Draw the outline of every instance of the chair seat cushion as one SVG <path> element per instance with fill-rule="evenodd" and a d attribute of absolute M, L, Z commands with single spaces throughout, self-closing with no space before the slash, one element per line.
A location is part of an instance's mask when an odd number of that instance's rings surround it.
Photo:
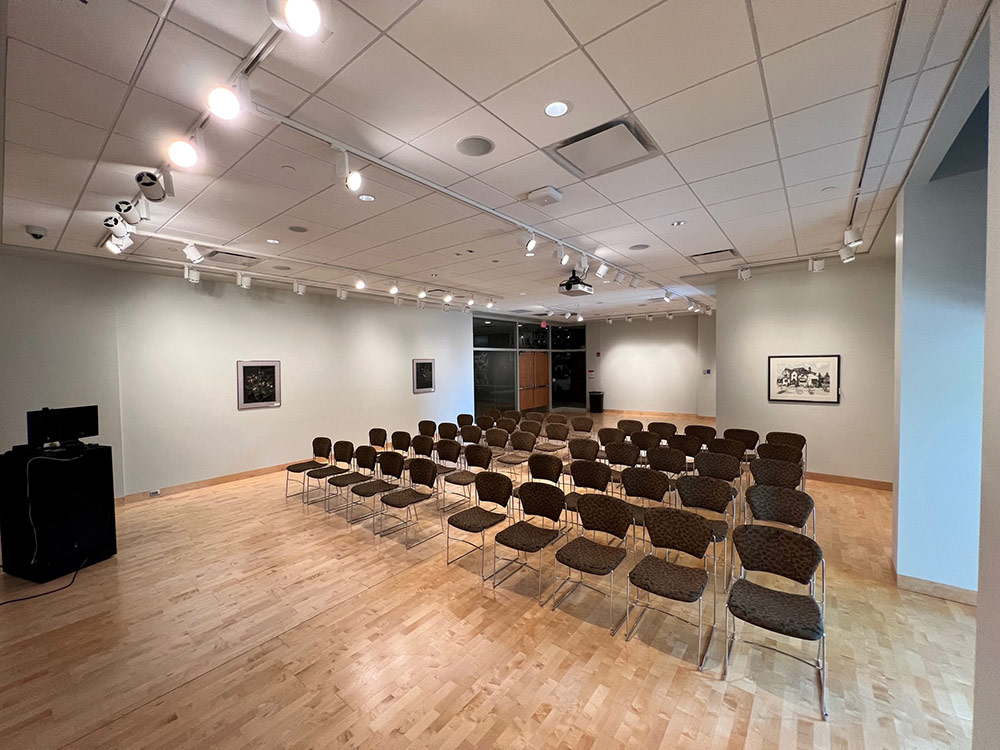
<path fill-rule="evenodd" d="M 412 487 L 411 487 L 382 495 L 380 499 L 384 505 L 400 509 L 423 501 L 429 498 L 430 494 L 419 491 Z"/>
<path fill-rule="evenodd" d="M 569 567 L 593 575 L 607 575 L 614 571 L 625 558 L 626 550 L 622 547 L 613 547 L 595 542 L 581 535 L 556 551 L 556 560 Z"/>
<path fill-rule="evenodd" d="M 476 472 L 468 470 L 450 472 L 445 479 L 446 483 L 464 486 L 472 485 L 476 479 Z"/>
<path fill-rule="evenodd" d="M 504 521 L 508 517 L 502 513 L 489 511 L 481 507 L 476 506 L 462 511 L 453 515 L 448 518 L 448 524 L 461 530 L 471 533 L 479 533 Z"/>
<path fill-rule="evenodd" d="M 571 431 L 567 439 L 579 439 L 577 438 L 585 439 L 589 439 L 592 437 L 592 433 L 588 432 L 575 431 Z"/>
<path fill-rule="evenodd" d="M 733 583 L 729 594 L 728 607 L 735 617 L 767 630 L 789 636 L 812 641 L 818 640 L 823 636 L 824 628 L 822 616 L 818 603 L 811 596 L 780 591 L 762 586 L 741 578 Z"/>
<path fill-rule="evenodd" d="M 535 446 L 535 451 L 548 452 L 556 452 L 561 450 L 566 446 L 559 444 L 546 442 Z"/>
<path fill-rule="evenodd" d="M 437 472 L 438 476 L 449 474 L 453 472 L 457 471 L 457 467 L 443 464 L 436 464 Z"/>
<path fill-rule="evenodd" d="M 351 492 L 362 497 L 372 497 L 378 494 L 397 488 L 397 485 L 381 479 L 377 479 L 372 481 L 362 483 L 356 485 L 351 488 Z"/>
<path fill-rule="evenodd" d="M 629 573 L 629 580 L 632 585 L 659 596 L 682 602 L 694 602 L 701 598 L 709 579 L 708 573 L 704 569 L 681 565 L 653 556 L 647 556 Z"/>
<path fill-rule="evenodd" d="M 507 453 L 497 458 L 497 462 L 509 465 L 519 465 L 528 461 L 530 457 L 530 453 L 519 451 L 512 451 L 514 452 Z"/>
<path fill-rule="evenodd" d="M 527 521 L 520 521 L 497 533 L 495 539 L 496 543 L 509 548 L 530 553 L 537 552 L 549 544 L 558 537 L 559 533 L 556 529 L 545 528 L 536 526 Z"/>
<path fill-rule="evenodd" d="M 565 497 L 565 506 L 568 511 L 578 512 L 578 502 L 583 493 L 581 493 L 574 491 L 566 494 Z"/>
<path fill-rule="evenodd" d="M 348 469 L 333 465 L 328 466 L 324 466 L 320 468 L 307 471 L 307 476 L 314 479 L 321 479 L 326 478 L 347 472 Z"/>
<path fill-rule="evenodd" d="M 329 477 L 327 480 L 330 485 L 337 487 L 344 487 L 371 479 L 371 475 L 362 474 L 358 472 L 350 472 Z"/>
<path fill-rule="evenodd" d="M 506 451 L 505 448 L 496 446 L 490 446 L 491 453 L 494 458 L 504 455 Z"/>
<path fill-rule="evenodd" d="M 536 483 L 546 484 L 557 487 L 560 486 L 555 482 L 551 481 L 547 479 L 532 477 L 530 481 Z M 512 491 L 513 497 L 519 497 L 519 487 L 514 487 Z"/>
<path fill-rule="evenodd" d="M 313 460 L 295 463 L 286 467 L 286 472 L 297 473 L 302 473 L 310 470 L 322 468 L 328 465 L 324 462 Z"/>
<path fill-rule="evenodd" d="M 712 541 L 717 542 L 725 540 L 728 536 L 729 525 L 727 521 L 723 519 L 714 520 L 708 519 L 708 524 L 712 531 L 713 537 Z"/>

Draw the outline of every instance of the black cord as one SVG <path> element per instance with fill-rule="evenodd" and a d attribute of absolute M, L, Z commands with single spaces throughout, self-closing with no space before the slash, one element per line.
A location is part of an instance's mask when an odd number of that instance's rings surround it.
<path fill-rule="evenodd" d="M 73 574 L 72 578 L 70 582 L 58 588 L 48 591 L 39 593 L 24 597 L 16 598 L 0 602 L 0 606 L 17 602 L 30 600 L 61 591 L 68 588 L 73 585 L 79 572 L 87 563 L 87 559 L 85 558 Z"/>

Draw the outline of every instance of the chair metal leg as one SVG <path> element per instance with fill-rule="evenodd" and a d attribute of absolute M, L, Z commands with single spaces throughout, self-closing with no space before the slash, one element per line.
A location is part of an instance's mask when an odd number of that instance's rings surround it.
<path fill-rule="evenodd" d="M 821 709 L 824 722 L 828 716 L 828 712 L 826 700 L 826 633 L 820 638 L 819 651 L 819 684 Z"/>

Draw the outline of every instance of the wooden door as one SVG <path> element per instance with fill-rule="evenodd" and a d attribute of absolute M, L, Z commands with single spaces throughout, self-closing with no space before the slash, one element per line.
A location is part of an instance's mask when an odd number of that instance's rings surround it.
<path fill-rule="evenodd" d="M 546 409 L 549 404 L 549 357 L 547 352 L 527 352 L 521 351 L 519 355 L 519 407 L 522 411 L 536 409 Z"/>

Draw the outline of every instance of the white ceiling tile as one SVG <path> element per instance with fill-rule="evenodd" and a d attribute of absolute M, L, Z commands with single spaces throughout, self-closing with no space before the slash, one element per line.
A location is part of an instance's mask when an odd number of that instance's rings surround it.
<path fill-rule="evenodd" d="M 270 219 L 232 241 L 229 246 L 247 251 L 270 254 L 285 254 L 291 250 L 318 240 L 334 232 L 336 228 L 283 215 Z M 306 232 L 292 231 L 291 226 L 307 230 Z M 279 240 L 278 244 L 267 243 L 270 238 Z"/>
<path fill-rule="evenodd" d="M 578 232 L 590 234 L 613 227 L 634 223 L 631 217 L 615 205 L 608 205 L 568 216 L 561 219 L 565 224 Z"/>
<path fill-rule="evenodd" d="M 137 140 L 143 140 L 155 145 L 165 160 L 168 147 L 172 141 L 185 137 L 199 114 L 197 111 L 150 93 L 136 87 L 130 94 L 115 126 L 115 132 Z"/>
<path fill-rule="evenodd" d="M 485 224 L 496 225 L 499 231 L 505 231 L 510 228 L 507 224 L 492 216 L 483 213 L 461 200 L 456 199 L 442 193 L 430 192 L 425 199 L 428 203 L 446 210 L 461 217 L 476 217 Z"/>
<path fill-rule="evenodd" d="M 864 156 L 865 138 L 860 138 L 849 141 L 783 158 L 781 162 L 786 184 L 793 185 L 830 176 L 850 172 L 859 169 Z"/>
<path fill-rule="evenodd" d="M 294 249 L 288 252 L 284 257 L 299 259 L 306 261 L 311 261 L 327 263 L 337 263 L 342 259 L 356 253 L 356 249 L 329 243 L 327 237 L 322 239 Z"/>
<path fill-rule="evenodd" d="M 703 207 L 644 221 L 644 225 L 666 242 L 675 250 L 685 256 L 731 247 L 730 241 Z M 673 227 L 674 221 L 683 221 L 684 225 Z"/>
<path fill-rule="evenodd" d="M 940 12 L 945 0 L 923 0 L 918 3 L 906 3 L 898 39 L 894 49 L 889 78 L 893 80 L 919 72 L 928 46 L 937 24 Z"/>
<path fill-rule="evenodd" d="M 879 8 L 892 5 L 895 0 L 838 0 L 834 2 L 802 2 L 798 0 L 754 0 L 752 4 L 755 24 L 762 55 L 767 55 L 848 23 Z"/>
<path fill-rule="evenodd" d="M 169 14 L 170 21 L 240 57 L 245 56 L 253 46 L 272 26 L 264 3 L 249 3 L 242 0 L 213 0 L 209 3 L 202 0 L 175 0 Z"/>
<path fill-rule="evenodd" d="M 958 60 L 962 55 L 974 32 L 982 15 L 987 0 L 949 0 L 942 16 L 930 47 L 924 67 L 929 68 Z"/>
<path fill-rule="evenodd" d="M 410 145 L 404 145 L 386 156 L 385 160 L 445 187 L 468 178 L 465 173 Z"/>
<path fill-rule="evenodd" d="M 414 197 L 421 197 L 433 193 L 431 189 L 422 184 L 381 166 L 373 164 L 369 164 L 360 170 L 364 179 L 363 187 L 372 183 L 391 188 L 396 191 Z M 341 195 L 347 195 L 353 199 L 357 199 L 357 195 L 351 197 L 349 191 L 340 190 Z"/>
<path fill-rule="evenodd" d="M 573 49 L 575 43 L 545 3 L 534 0 L 508 0 L 500 4 L 493 0 L 424 0 L 390 30 L 389 35 L 477 100 L 482 101 L 502 88 Z"/>
<path fill-rule="evenodd" d="M 608 200 L 602 195 L 582 181 L 562 188 L 562 199 L 558 202 L 545 206 L 539 206 L 538 210 L 553 218 L 560 218 L 609 204 Z"/>
<path fill-rule="evenodd" d="M 404 144 L 400 140 L 339 108 L 320 99 L 312 98 L 305 103 L 296 113 L 295 119 L 324 133 L 335 134 L 338 140 L 376 156 L 383 157 Z"/>
<path fill-rule="evenodd" d="M 787 208 L 787 200 L 784 190 L 778 189 L 712 205 L 708 209 L 709 213 L 721 224 L 727 221 L 745 218 L 759 214 L 769 213 L 779 211 Z"/>
<path fill-rule="evenodd" d="M 926 70 L 920 74 L 912 99 L 904 120 L 905 125 L 913 123 L 932 119 L 949 85 L 955 68 L 955 64 L 948 64 L 937 68 Z"/>
<path fill-rule="evenodd" d="M 137 85 L 146 90 L 196 110 L 202 110 L 211 90 L 228 80 L 240 61 L 240 57 L 224 50 L 173 23 L 167 22 L 163 26 L 138 78 Z"/>
<path fill-rule="evenodd" d="M 223 121 L 217 118 L 211 118 L 202 131 L 207 159 L 210 164 L 227 169 L 231 167 L 262 140 L 261 136 L 238 127 L 231 123 Z"/>
<path fill-rule="evenodd" d="M 703 142 L 669 154 L 670 159 L 680 173 L 689 182 L 699 180 L 774 160 L 776 156 L 770 123 L 763 123 Z"/>
<path fill-rule="evenodd" d="M 337 179 L 331 166 L 324 162 L 319 162 L 305 154 L 265 138 L 235 165 L 234 171 L 284 186 L 303 194 L 313 194 L 336 183 Z"/>
<path fill-rule="evenodd" d="M 255 210 L 260 218 L 252 226 L 277 214 L 306 199 L 309 194 L 297 190 L 238 171 L 232 170 L 223 175 L 204 191 L 196 200 L 200 203 L 210 198 L 236 202 L 250 210 Z"/>
<path fill-rule="evenodd" d="M 74 64 L 36 48 L 10 39 L 7 50 L 7 70 L 6 97 L 11 100 L 101 128 L 110 127 L 124 97 L 127 85 L 114 79 Z"/>
<path fill-rule="evenodd" d="M 612 3 L 601 0 L 552 0 L 551 4 L 580 42 L 584 44 L 644 11 L 655 4 L 659 0 L 616 0 Z"/>
<path fill-rule="evenodd" d="M 5 126 L 4 137 L 7 142 L 19 144 L 34 149 L 90 163 L 97 160 L 106 132 L 98 128 L 13 101 L 7 101 L 5 111 Z"/>
<path fill-rule="evenodd" d="M 356 207 L 326 200 L 319 196 L 314 196 L 288 209 L 287 215 L 292 218 L 309 220 L 337 228 L 344 228 L 364 220 L 372 215 L 362 208 L 373 204 L 359 202 Z"/>
<path fill-rule="evenodd" d="M 560 188 L 575 182 L 576 178 L 539 150 L 478 175 L 478 179 L 503 193 L 519 198 L 540 187 L 549 186 Z"/>
<path fill-rule="evenodd" d="M 535 150 L 534 146 L 482 107 L 475 106 L 411 142 L 413 146 L 468 174 L 477 174 L 525 155 Z M 494 150 L 482 156 L 468 156 L 458 152 L 457 145 L 463 138 L 475 136 L 486 138 L 494 144 Z"/>
<path fill-rule="evenodd" d="M 400 17 L 407 10 L 415 4 L 418 0 L 344 0 L 344 2 L 381 29 L 386 29 Z"/>
<path fill-rule="evenodd" d="M 162 153 L 158 152 L 155 146 L 149 143 L 113 134 L 105 147 L 100 160 L 87 187 L 92 190 L 107 194 L 133 195 L 136 190 L 134 178 L 138 171 L 154 169 L 162 162 Z M 176 198 L 167 200 L 170 204 L 179 206 L 180 192 Z"/>
<path fill-rule="evenodd" d="M 596 68 L 581 51 L 576 51 L 511 86 L 484 102 L 484 106 L 536 145 L 541 146 L 552 144 L 606 122 L 623 114 L 627 108 Z M 545 106 L 554 101 L 561 101 L 570 105 L 569 111 L 561 117 L 550 117 L 544 113 Z"/>
<path fill-rule="evenodd" d="M 573 229 L 562 222 L 557 220 L 552 220 L 535 225 L 535 229 L 539 231 L 543 231 L 551 235 L 561 239 L 565 239 L 578 233 L 578 230 Z"/>
<path fill-rule="evenodd" d="M 683 180 L 666 158 L 658 156 L 633 165 L 586 180 L 587 184 L 596 189 L 612 201 L 617 202 L 681 185 Z"/>
<path fill-rule="evenodd" d="M 763 65 L 772 111 L 777 116 L 809 107 L 830 99 L 877 85 L 881 82 L 882 69 L 892 34 L 896 10 L 888 8 L 763 59 Z"/>
<path fill-rule="evenodd" d="M 157 19 L 155 14 L 131 3 L 94 3 L 89 5 L 62 2 L 58 0 L 9 0 L 7 7 L 7 32 L 10 36 L 39 48 L 57 51 L 60 57 L 121 81 L 128 82 L 132 76 Z"/>
<path fill-rule="evenodd" d="M 896 189 L 883 189 L 878 192 L 875 200 L 872 206 L 873 210 L 887 209 L 891 207 L 895 199 L 896 193 Z"/>
<path fill-rule="evenodd" d="M 930 124 L 929 122 L 917 122 L 900 128 L 897 141 L 890 160 L 894 162 L 901 161 L 910 161 L 915 157 Z"/>
<path fill-rule="evenodd" d="M 69 208 L 23 200 L 12 196 L 3 195 L 3 242 L 10 245 L 49 249 L 54 249 L 61 233 L 71 214 Z M 24 229 L 25 225 L 36 225 L 45 227 L 48 231 L 46 237 L 40 240 L 35 240 L 26 234 Z"/>
<path fill-rule="evenodd" d="M 318 92 L 319 96 L 369 123 L 405 141 L 410 141 L 460 113 L 474 103 L 467 96 L 392 40 L 383 36 Z"/>
<path fill-rule="evenodd" d="M 911 165 L 909 161 L 890 163 L 887 167 L 881 184 L 880 191 L 886 189 L 899 187 L 903 182 L 908 172 Z"/>
<path fill-rule="evenodd" d="M 200 216 L 183 211 L 164 225 L 164 231 L 173 234 L 179 234 L 194 241 L 200 239 L 215 243 L 223 243 L 231 240 L 247 231 L 251 227 L 244 225 L 239 225 L 214 217 Z"/>
<path fill-rule="evenodd" d="M 629 246 L 639 244 L 645 244 L 661 246 L 666 246 L 659 238 L 638 222 L 632 222 L 623 225 L 597 231 L 590 232 L 589 236 L 596 241 L 609 248 L 618 252 L 628 253 Z M 646 250 L 632 252 L 646 252 Z"/>
<path fill-rule="evenodd" d="M 725 0 L 669 0 L 588 45 L 587 50 L 629 104 L 634 109 L 753 61 L 755 54 L 748 17 L 744 10 Z"/>
<path fill-rule="evenodd" d="M 860 189 L 862 193 L 874 191 L 878 189 L 881 180 L 885 172 L 886 165 L 866 167 Z"/>
<path fill-rule="evenodd" d="M 877 88 L 872 88 L 784 116 L 775 118 L 774 125 L 782 157 L 866 136 L 869 130 L 877 97 Z"/>
<path fill-rule="evenodd" d="M 309 96 L 308 92 L 259 67 L 251 73 L 249 77 L 251 93 L 253 102 L 264 106 L 286 116 L 292 114 L 306 101 Z M 251 115 L 238 118 L 241 123 L 245 122 Z M 261 134 L 266 134 L 266 130 Z"/>
<path fill-rule="evenodd" d="M 791 211 L 797 234 L 805 236 L 818 233 L 818 229 L 826 222 L 832 222 L 841 227 L 841 232 L 847 224 L 851 208 L 852 200 L 850 196 L 822 202 L 793 207 Z"/>
<path fill-rule="evenodd" d="M 741 253 L 743 246 L 750 245 L 759 248 L 763 245 L 793 241 L 792 228 L 789 213 L 787 209 L 721 222 L 723 230 Z"/>
<path fill-rule="evenodd" d="M 73 208 L 86 183 L 86 176 L 71 177 L 63 174 L 56 180 L 43 179 L 35 175 L 16 174 L 7 170 L 4 174 L 3 195 L 36 203 Z M 51 157 L 55 159 L 64 159 L 64 157 Z"/>
<path fill-rule="evenodd" d="M 637 116 L 663 151 L 668 152 L 767 120 L 768 116 L 758 65 L 752 63 L 649 105 L 637 111 Z"/>
<path fill-rule="evenodd" d="M 264 273 L 281 276 L 290 277 L 301 273 L 307 270 L 311 264 L 291 261 L 282 258 L 265 260 L 252 267 L 252 272 Z"/>
<path fill-rule="evenodd" d="M 49 182 L 57 182 L 64 177 L 74 185 L 86 180 L 93 165 L 92 161 L 57 155 L 8 142 L 5 149 L 5 159 L 4 170 L 5 174 L 36 178 Z M 134 191 L 134 184 L 126 187 Z"/>
<path fill-rule="evenodd" d="M 853 195 L 856 188 L 859 174 L 855 171 L 847 174 L 830 177 L 789 187 L 787 189 L 790 206 L 795 207 L 824 202 Z"/>
<path fill-rule="evenodd" d="M 511 203 L 512 197 L 485 184 L 474 178 L 470 178 L 449 186 L 451 190 L 491 208 L 496 208 Z"/>
<path fill-rule="evenodd" d="M 387 220 L 397 222 L 411 230 L 408 234 L 413 234 L 447 224 L 459 221 L 462 217 L 457 214 L 437 206 L 426 198 L 403 205 L 381 214 L 378 220 Z"/>
<path fill-rule="evenodd" d="M 635 219 L 640 221 L 700 206 L 700 201 L 688 186 L 683 185 L 620 202 L 620 207 Z"/>
<path fill-rule="evenodd" d="M 876 132 L 881 132 L 894 129 L 900 126 L 913 89 L 916 83 L 917 77 L 914 75 L 891 81 L 886 85 L 885 91 L 877 117 Z"/>
<path fill-rule="evenodd" d="M 769 163 L 736 171 L 690 184 L 692 189 L 702 202 L 708 205 L 784 187 L 777 160 Z"/>

